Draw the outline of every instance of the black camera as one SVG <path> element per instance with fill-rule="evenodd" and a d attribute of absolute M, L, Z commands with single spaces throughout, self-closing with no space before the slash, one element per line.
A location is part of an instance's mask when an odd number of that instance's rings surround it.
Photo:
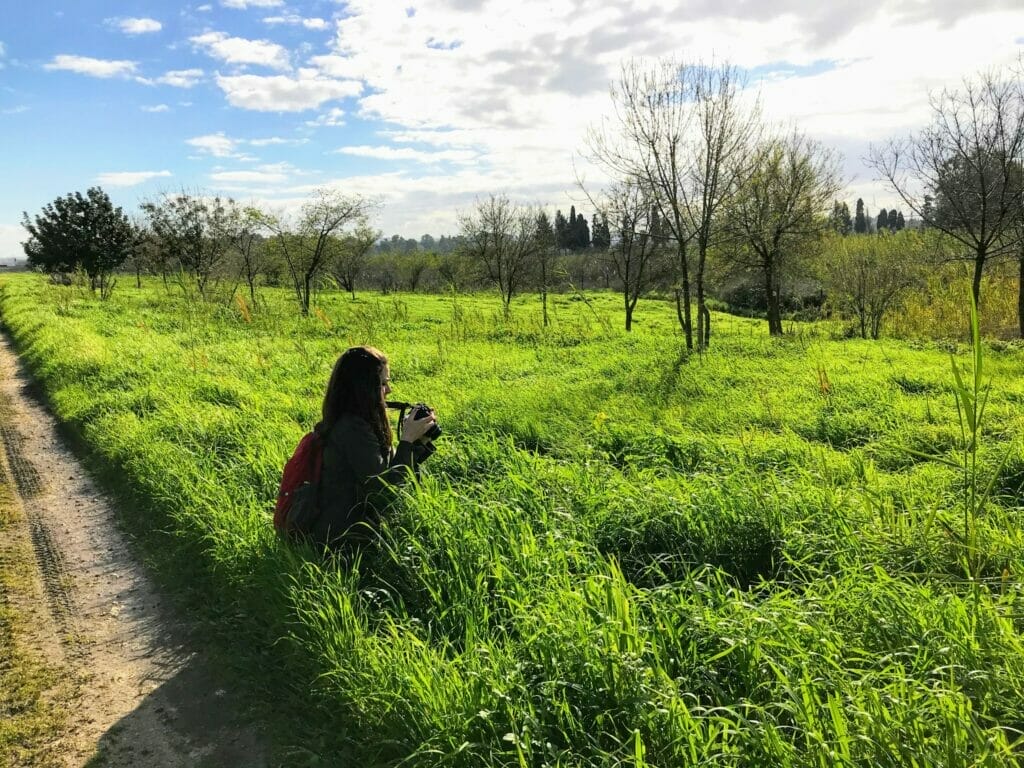
<path fill-rule="evenodd" d="M 398 401 L 388 401 L 386 404 L 388 408 L 396 409 L 400 409 L 401 413 L 399 417 L 399 422 L 408 410 L 409 414 L 414 420 L 418 420 L 429 417 L 432 411 L 426 404 L 422 403 L 411 404 Z M 440 426 L 435 423 L 424 435 L 424 439 L 432 441 L 442 434 L 442 430 Z"/>
<path fill-rule="evenodd" d="M 431 414 L 431 409 L 426 404 L 418 403 L 413 405 L 410 411 L 410 416 L 415 420 L 419 420 L 424 418 L 428 418 Z M 424 438 L 428 440 L 434 440 L 442 434 L 442 430 L 440 426 L 435 423 L 424 435 Z"/>

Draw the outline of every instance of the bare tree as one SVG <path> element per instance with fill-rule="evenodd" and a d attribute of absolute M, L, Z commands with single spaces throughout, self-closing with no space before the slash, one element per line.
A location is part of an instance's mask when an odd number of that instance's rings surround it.
<path fill-rule="evenodd" d="M 504 315 L 509 316 L 511 300 L 529 276 L 542 246 L 541 240 L 537 237 L 537 224 L 538 212 L 533 208 L 512 203 L 505 195 L 491 195 L 486 200 L 478 201 L 473 210 L 459 215 L 460 232 L 464 239 L 462 247 L 464 254 L 478 264 L 488 279 L 497 285 L 502 298 Z"/>
<path fill-rule="evenodd" d="M 942 231 L 967 249 L 966 260 L 973 261 L 972 291 L 975 303 L 980 306 L 981 281 L 985 265 L 993 258 L 1012 251 L 1018 239 L 1012 229 L 1021 204 L 1021 162 L 1024 146 L 1024 104 L 1020 84 L 989 73 L 976 80 L 965 80 L 960 91 L 945 90 L 931 96 L 932 123 L 917 134 L 872 149 L 868 160 L 907 205 L 926 225 Z M 934 205 L 924 202 L 934 195 Z"/>
<path fill-rule="evenodd" d="M 879 339 L 883 319 L 889 310 L 896 308 L 907 291 L 920 283 L 923 265 L 922 254 L 924 247 L 921 234 L 913 231 L 905 231 L 897 234 L 881 233 L 873 237 L 834 237 L 826 277 L 830 301 L 854 315 L 858 322 L 861 338 Z"/>
<path fill-rule="evenodd" d="M 634 181 L 615 185 L 606 193 L 601 211 L 610 223 L 612 242 L 603 256 L 621 284 L 625 314 L 625 331 L 631 331 L 634 311 L 639 298 L 651 288 L 654 281 L 659 275 L 656 262 L 659 246 L 664 244 L 657 207 L 647 187 Z"/>
<path fill-rule="evenodd" d="M 537 286 L 540 290 L 542 306 L 542 320 L 545 327 L 549 326 L 548 295 L 555 273 L 555 266 L 557 254 L 555 233 L 549 218 L 543 210 L 537 214 L 535 234 L 537 240 L 536 269 Z"/>
<path fill-rule="evenodd" d="M 302 315 L 309 315 L 313 293 L 318 280 L 327 268 L 332 248 L 332 239 L 348 225 L 363 221 L 374 206 L 373 202 L 357 195 L 348 196 L 327 187 L 315 191 L 311 199 L 304 203 L 297 217 L 293 218 L 265 213 L 261 217 L 261 223 L 272 233 L 279 251 L 288 269 Z"/>
<path fill-rule="evenodd" d="M 676 298 L 677 314 L 689 348 L 694 347 L 690 279 L 692 265 L 698 309 L 697 342 L 702 349 L 709 342 L 710 316 L 705 304 L 705 271 L 707 256 L 717 237 L 717 214 L 749 167 L 747 151 L 758 130 L 758 107 L 742 101 L 743 82 L 738 69 L 727 64 L 683 63 L 669 59 L 649 68 L 635 61 L 625 63 L 611 93 L 614 112 L 611 122 L 589 132 L 588 143 L 592 159 L 607 169 L 616 180 L 646 184 L 651 190 L 668 236 L 675 246 L 677 275 Z M 696 264 L 691 265 L 689 245 L 696 245 Z"/>
<path fill-rule="evenodd" d="M 787 260 L 807 241 L 818 237 L 828 228 L 827 213 L 833 197 L 841 187 L 836 155 L 802 134 L 795 132 L 784 138 L 771 138 L 763 141 L 751 151 L 751 173 L 737 188 L 726 213 L 728 226 L 740 247 L 733 258 L 761 271 L 765 285 L 769 333 L 774 336 L 782 335 L 781 308 L 782 279 Z"/>
<path fill-rule="evenodd" d="M 259 232 L 263 215 L 259 209 L 253 206 L 241 208 L 232 204 L 228 220 L 228 232 L 230 245 L 238 257 L 239 274 L 244 278 L 250 294 L 250 302 L 253 307 L 258 306 L 257 283 L 263 269 L 266 252 L 265 244 Z"/>

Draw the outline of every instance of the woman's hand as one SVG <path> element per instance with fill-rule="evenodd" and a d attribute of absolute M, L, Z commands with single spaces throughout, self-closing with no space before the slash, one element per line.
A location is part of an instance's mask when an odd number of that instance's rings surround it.
<path fill-rule="evenodd" d="M 436 418 L 432 410 L 429 416 L 418 419 L 414 419 L 412 413 L 408 414 L 401 423 L 399 440 L 414 443 L 422 439 L 427 432 L 436 424 Z"/>

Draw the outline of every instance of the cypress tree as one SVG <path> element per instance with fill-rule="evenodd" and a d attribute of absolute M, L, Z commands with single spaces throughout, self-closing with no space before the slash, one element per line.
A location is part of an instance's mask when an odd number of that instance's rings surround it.
<path fill-rule="evenodd" d="M 555 244 L 558 249 L 563 250 L 568 249 L 569 245 L 568 239 L 569 227 L 567 220 L 560 210 L 556 210 L 554 225 L 555 237 Z"/>
<path fill-rule="evenodd" d="M 867 232 L 868 229 L 867 222 L 864 211 L 864 201 L 859 197 L 856 203 L 856 210 L 854 222 L 854 231 L 859 234 L 863 234 Z"/>
<path fill-rule="evenodd" d="M 610 245 L 610 231 L 608 226 L 606 217 L 596 212 L 593 217 L 592 230 L 592 244 L 595 249 L 605 251 Z"/>
<path fill-rule="evenodd" d="M 887 229 L 889 227 L 888 218 L 888 213 L 886 209 L 882 208 L 879 213 L 876 220 L 876 232 L 880 233 L 883 229 Z"/>
<path fill-rule="evenodd" d="M 577 218 L 578 224 L 577 248 L 581 249 L 585 249 L 589 247 L 591 242 L 591 232 L 586 218 L 581 214 Z"/>

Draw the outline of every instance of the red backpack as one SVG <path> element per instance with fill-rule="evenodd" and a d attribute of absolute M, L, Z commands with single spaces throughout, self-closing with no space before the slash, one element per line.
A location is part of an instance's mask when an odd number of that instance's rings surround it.
<path fill-rule="evenodd" d="M 323 459 L 324 439 L 321 435 L 314 431 L 305 435 L 300 441 L 284 468 L 276 502 L 273 521 L 276 530 L 281 533 L 308 533 L 319 514 L 317 499 Z"/>

